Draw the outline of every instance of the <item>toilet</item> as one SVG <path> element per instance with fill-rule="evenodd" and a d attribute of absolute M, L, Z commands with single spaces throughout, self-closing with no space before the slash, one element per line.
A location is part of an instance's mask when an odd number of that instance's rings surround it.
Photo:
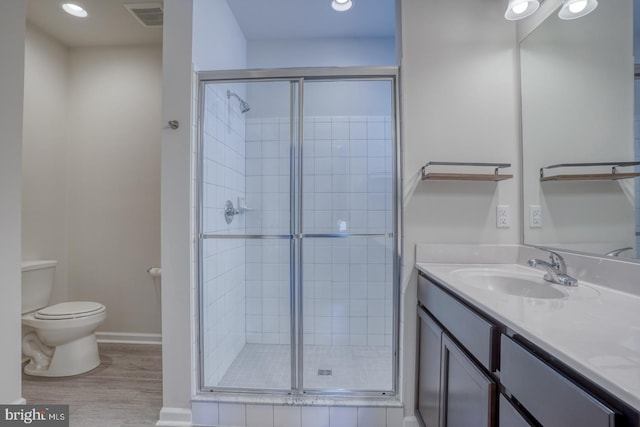
<path fill-rule="evenodd" d="M 22 263 L 22 354 L 28 361 L 23 372 L 29 375 L 51 377 L 59 377 L 77 375 L 96 368 L 100 363 L 95 331 L 106 318 L 106 310 L 103 304 L 88 301 L 68 302 L 48 306 L 54 280 L 56 261 L 27 261 Z"/>

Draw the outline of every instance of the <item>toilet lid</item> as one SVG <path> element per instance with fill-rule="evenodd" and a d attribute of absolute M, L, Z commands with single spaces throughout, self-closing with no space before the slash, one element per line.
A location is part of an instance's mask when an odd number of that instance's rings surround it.
<path fill-rule="evenodd" d="M 85 317 L 101 313 L 105 310 L 105 307 L 101 304 L 95 302 L 82 301 L 78 302 L 65 302 L 44 308 L 36 312 L 34 317 L 37 319 L 50 320 L 59 320 Z"/>

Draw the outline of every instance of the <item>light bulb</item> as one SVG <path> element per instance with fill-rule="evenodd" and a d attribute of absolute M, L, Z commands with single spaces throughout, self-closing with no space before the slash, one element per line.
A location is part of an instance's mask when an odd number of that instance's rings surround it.
<path fill-rule="evenodd" d="M 520 14 L 526 11 L 528 7 L 528 2 L 524 2 L 519 4 L 518 4 L 513 7 L 512 10 L 515 14 Z"/>
<path fill-rule="evenodd" d="M 564 0 L 563 4 L 558 14 L 559 18 L 565 20 L 570 20 L 580 18 L 590 13 L 596 9 L 598 5 L 598 0 Z"/>
<path fill-rule="evenodd" d="M 332 0 L 331 5 L 334 10 L 342 12 L 345 11 L 349 10 L 352 6 L 353 5 L 352 0 Z"/>
<path fill-rule="evenodd" d="M 507 9 L 505 13 L 505 19 L 510 20 L 520 20 L 525 18 L 529 16 L 535 12 L 538 8 L 540 4 L 539 0 L 509 0 L 508 3 Z"/>
<path fill-rule="evenodd" d="M 88 15 L 87 11 L 85 9 L 78 5 L 73 3 L 63 3 L 62 6 L 63 10 L 69 14 L 78 17 L 87 17 Z"/>
<path fill-rule="evenodd" d="M 587 5 L 587 0 L 579 0 L 569 5 L 569 10 L 573 13 L 579 13 L 583 11 Z"/>

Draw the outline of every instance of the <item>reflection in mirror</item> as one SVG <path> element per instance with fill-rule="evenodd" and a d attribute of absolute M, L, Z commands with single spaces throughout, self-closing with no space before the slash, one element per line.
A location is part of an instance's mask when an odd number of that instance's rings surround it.
<path fill-rule="evenodd" d="M 575 175 L 611 174 L 612 166 L 572 167 L 545 169 L 545 175 L 573 175 L 572 179 L 540 182 L 540 169 L 557 164 L 627 162 L 640 160 L 640 150 L 635 149 L 634 123 L 640 119 L 634 117 L 633 0 L 602 1 L 594 12 L 575 21 L 562 21 L 554 12 L 520 44 L 521 55 L 524 243 L 589 253 L 637 259 L 637 237 L 640 209 L 637 205 L 638 178 L 618 179 L 596 179 L 592 176 L 579 179 Z M 636 165 L 615 172 L 640 172 Z M 611 253 L 616 250 L 629 247 L 633 249 Z"/>

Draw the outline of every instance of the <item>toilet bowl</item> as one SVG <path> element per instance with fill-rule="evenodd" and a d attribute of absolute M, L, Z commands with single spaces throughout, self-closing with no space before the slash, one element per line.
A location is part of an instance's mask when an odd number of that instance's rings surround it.
<path fill-rule="evenodd" d="M 53 273 L 56 263 L 51 261 L 23 263 L 23 314 L 22 318 L 23 330 L 22 353 L 29 360 L 24 369 L 25 374 L 39 376 L 56 377 L 77 375 L 95 368 L 101 364 L 94 330 L 106 319 L 106 308 L 101 304 L 87 301 L 75 302 L 65 302 L 47 307 L 53 281 Z"/>

